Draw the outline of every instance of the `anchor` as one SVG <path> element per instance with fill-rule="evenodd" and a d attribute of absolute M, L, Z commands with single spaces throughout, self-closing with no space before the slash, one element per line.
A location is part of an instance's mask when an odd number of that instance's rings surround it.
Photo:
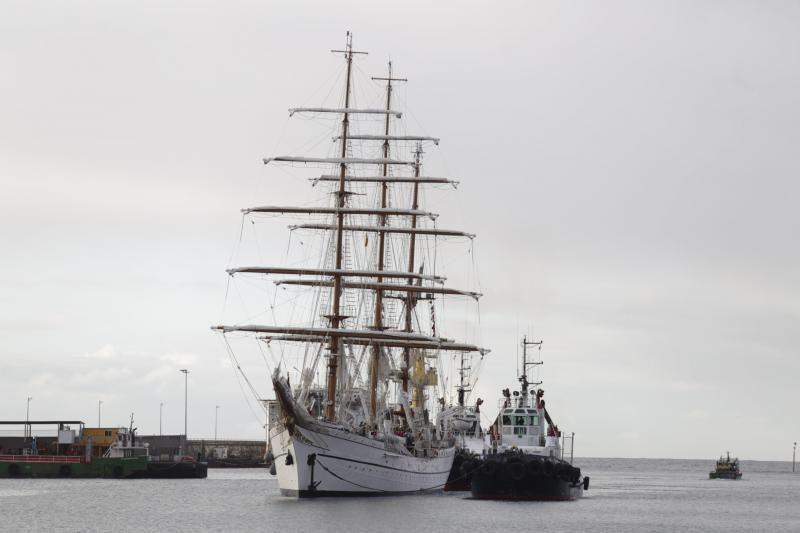
<path fill-rule="evenodd" d="M 314 474 L 316 459 L 316 454 L 313 453 L 308 456 L 307 461 L 307 465 L 311 466 L 310 478 L 310 482 L 308 486 L 308 491 L 315 491 L 321 482 L 322 481 L 314 481 Z"/>

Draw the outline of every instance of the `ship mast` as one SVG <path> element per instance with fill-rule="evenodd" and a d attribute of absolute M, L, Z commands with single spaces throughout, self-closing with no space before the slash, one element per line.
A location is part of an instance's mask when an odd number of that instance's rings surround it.
<path fill-rule="evenodd" d="M 407 270 L 410 274 L 415 272 L 415 262 L 416 234 L 414 231 L 417 226 L 417 216 L 411 216 L 411 232 L 409 238 L 408 267 Z M 412 332 L 412 327 L 413 309 L 416 303 L 416 297 L 412 291 L 406 292 L 405 305 L 405 332 Z M 408 393 L 408 387 L 410 367 L 410 348 L 405 348 L 403 355 L 404 369 L 402 375 L 402 389 L 404 393 Z M 422 148 L 421 143 L 418 143 L 414 155 L 414 177 L 418 178 L 420 174 Z M 419 183 L 414 180 L 412 192 L 412 206 L 415 211 L 418 207 L 418 203 Z M 408 285 L 413 285 L 413 281 L 409 279 Z"/>
<path fill-rule="evenodd" d="M 522 375 L 518 378 L 521 384 L 521 393 L 524 398 L 528 393 L 528 387 L 531 385 L 536 386 L 541 385 L 541 382 L 530 383 L 528 380 L 527 371 L 527 366 L 538 366 L 543 364 L 543 361 L 537 361 L 527 362 L 527 346 L 537 346 L 541 350 L 542 341 L 528 341 L 526 336 L 524 336 L 521 343 L 523 351 L 523 358 L 521 371 Z"/>
<path fill-rule="evenodd" d="M 369 383 L 370 400 L 369 409 L 370 423 L 377 424 L 378 371 L 382 347 L 373 344 L 371 362 L 370 366 Z M 386 108 L 383 149 L 383 158 L 388 161 L 390 149 L 389 138 L 391 115 L 387 112 L 391 110 L 392 88 L 392 81 L 408 81 L 403 78 L 393 78 L 392 73 L 392 65 L 391 60 L 388 64 L 388 77 L 373 77 L 372 80 L 387 81 L 386 94 Z M 373 328 L 377 331 L 383 330 L 383 289 L 377 288 L 375 294 L 375 302 Z M 385 265 L 385 242 L 386 232 L 380 231 L 378 235 L 377 272 L 383 272 Z M 388 190 L 389 182 L 385 180 L 381 182 L 381 198 L 380 209 L 388 209 Z M 387 215 L 379 215 L 379 226 L 384 228 L 387 224 Z M 389 165 L 385 163 L 382 166 L 382 178 L 388 177 Z M 383 277 L 378 277 L 376 281 L 381 284 Z"/>
<path fill-rule="evenodd" d="M 465 393 L 470 391 L 472 389 L 467 389 L 465 382 L 466 381 L 467 373 L 472 367 L 466 367 L 467 355 L 464 351 L 460 355 L 459 380 L 459 385 L 457 389 L 457 398 L 459 406 L 463 407 L 465 402 Z"/>
<path fill-rule="evenodd" d="M 340 351 L 340 338 L 338 334 L 331 334 L 329 342 L 329 354 L 327 370 L 327 385 L 325 419 L 330 422 L 334 420 L 336 409 L 337 373 Z M 345 98 L 342 122 L 341 147 L 341 159 L 346 160 L 349 125 L 349 109 L 351 86 L 352 59 L 354 53 L 365 53 L 352 51 L 352 35 L 348 30 L 347 35 L 346 50 L 333 52 L 344 53 L 347 66 L 345 86 Z M 340 304 L 342 289 L 342 277 L 341 273 L 334 273 L 333 278 L 333 295 L 329 319 L 331 328 L 335 330 L 340 328 L 343 317 Z M 335 245 L 335 271 L 342 271 L 343 244 L 344 212 L 340 211 L 337 215 L 337 223 Z M 347 194 L 346 181 L 347 165 L 343 160 L 340 164 L 339 181 L 339 187 L 337 193 L 337 206 L 340 210 L 345 207 Z"/>
<path fill-rule="evenodd" d="M 335 182 L 335 204 L 330 207 L 284 206 L 260 206 L 243 209 L 245 215 L 272 214 L 332 215 L 336 219 L 334 224 L 311 223 L 288 226 L 293 230 L 333 231 L 335 236 L 330 249 L 334 256 L 331 263 L 318 268 L 255 265 L 229 269 L 230 276 L 253 274 L 268 276 L 286 274 L 297 278 L 274 280 L 277 285 L 330 287 L 332 295 L 329 307 L 326 311 L 327 327 L 317 327 L 253 324 L 217 325 L 211 328 L 221 333 L 246 332 L 258 335 L 261 340 L 309 343 L 327 346 L 326 397 L 322 418 L 333 423 L 337 410 L 337 385 L 344 345 L 369 346 L 369 424 L 376 424 L 377 415 L 378 368 L 383 349 L 402 349 L 405 366 L 402 375 L 402 390 L 408 394 L 411 350 L 489 352 L 483 348 L 438 336 L 434 326 L 431 334 L 413 333 L 413 312 L 420 294 L 480 298 L 480 293 L 439 286 L 446 280 L 442 277 L 415 271 L 416 235 L 462 237 L 471 239 L 476 236 L 466 232 L 419 226 L 422 216 L 435 221 L 437 214 L 419 210 L 419 188 L 421 184 L 458 184 L 450 178 L 420 176 L 422 148 L 421 142 L 431 141 L 438 145 L 438 138 L 419 135 L 390 135 L 392 114 L 399 119 L 403 113 L 391 109 L 394 82 L 407 80 L 393 77 L 390 62 L 388 77 L 372 78 L 387 81 L 386 106 L 380 109 L 351 107 L 353 55 L 367 53 L 352 51 L 352 35 L 348 31 L 345 50 L 332 50 L 345 56 L 346 68 L 344 107 L 325 107 L 291 108 L 290 116 L 303 113 L 327 113 L 341 115 L 340 133 L 333 140 L 341 142 L 341 150 L 333 157 L 283 155 L 264 158 L 264 163 L 305 163 L 335 165 L 339 173 L 322 175 L 312 181 Z M 355 269 L 344 261 L 345 237 L 349 233 L 377 233 L 377 270 Z M 358 329 L 347 326 L 343 298 L 343 290 L 372 291 L 375 295 L 374 315 L 368 328 Z M 409 234 L 408 264 L 406 271 L 388 269 L 386 264 L 387 246 L 386 236 L 392 234 Z M 380 184 L 380 207 L 351 206 L 348 184 L 352 182 Z M 385 116 L 382 135 L 351 133 L 350 118 L 361 114 Z M 388 298 L 405 299 L 405 325 L 394 329 L 385 325 L 383 301 Z M 390 208 L 389 186 L 394 183 L 412 183 L 413 209 Z M 348 145 L 354 140 L 381 141 L 383 149 L 381 158 L 351 157 Z M 390 141 L 418 141 L 413 160 L 390 159 Z M 361 165 L 380 168 L 379 175 L 348 176 L 348 171 Z M 377 225 L 347 224 L 345 216 L 377 216 Z M 389 165 L 414 166 L 413 175 L 395 176 Z M 391 223 L 391 217 L 410 218 L 410 225 Z M 276 372 L 272 380 L 275 387 L 282 386 Z"/>

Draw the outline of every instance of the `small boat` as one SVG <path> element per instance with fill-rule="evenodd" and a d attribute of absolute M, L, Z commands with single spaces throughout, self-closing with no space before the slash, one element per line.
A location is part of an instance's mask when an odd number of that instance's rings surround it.
<path fill-rule="evenodd" d="M 742 477 L 742 473 L 739 468 L 739 462 L 738 458 L 731 458 L 729 452 L 726 452 L 726 455 L 722 456 L 717 460 L 715 470 L 709 473 L 709 479 L 739 479 Z"/>
<path fill-rule="evenodd" d="M 560 441 L 562 434 L 545 407 L 543 389 L 529 390 L 529 386 L 542 384 L 528 382 L 527 369 L 528 365 L 541 365 L 541 362 L 527 362 L 527 346 L 541 346 L 541 341 L 531 343 L 524 337 L 522 342 L 523 352 L 522 374 L 519 379 L 521 386 L 520 391 L 503 390 L 502 407 L 495 422 L 490 428 L 490 448 L 483 457 L 464 464 L 461 470 L 472 473 L 471 489 L 472 497 L 476 499 L 535 501 L 573 500 L 579 498 L 589 487 L 589 477 L 582 476 L 581 470 L 563 458 L 563 450 Z"/>

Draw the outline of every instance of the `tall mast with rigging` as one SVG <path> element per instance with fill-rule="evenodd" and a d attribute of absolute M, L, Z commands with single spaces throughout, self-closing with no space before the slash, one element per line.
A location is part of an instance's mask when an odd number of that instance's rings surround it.
<path fill-rule="evenodd" d="M 345 86 L 345 98 L 342 122 L 341 147 L 341 158 L 337 196 L 337 207 L 341 210 L 345 208 L 347 191 L 346 184 L 347 165 L 345 161 L 347 154 L 347 149 L 349 125 L 349 109 L 351 86 L 352 59 L 354 53 L 366 53 L 352 51 L 352 35 L 348 30 L 347 35 L 346 50 L 333 52 L 344 53 L 347 66 Z M 325 417 L 326 421 L 334 421 L 336 408 L 337 374 L 340 351 L 340 335 L 332 334 L 329 340 L 329 354 L 327 370 L 327 384 Z M 342 275 L 338 272 L 333 274 L 333 295 L 329 319 L 332 330 L 339 330 L 343 317 L 341 311 Z M 335 245 L 335 270 L 339 272 L 342 268 L 344 219 L 344 212 L 340 211 L 336 216 L 337 223 Z"/>
<path fill-rule="evenodd" d="M 416 228 L 417 226 L 417 216 L 411 216 L 411 231 L 409 237 L 409 241 L 408 262 L 407 271 L 411 273 L 415 272 Z M 404 330 L 407 332 L 412 332 L 413 309 L 416 303 L 416 297 L 413 291 L 409 290 L 406 294 L 405 301 L 405 326 Z M 410 348 L 405 348 L 403 354 L 403 359 L 404 367 L 402 375 L 402 389 L 404 393 L 408 393 L 408 387 L 410 367 Z M 420 175 L 422 148 L 421 143 L 418 143 L 414 154 L 414 177 L 418 179 Z M 418 207 L 419 183 L 414 181 L 412 188 L 412 206 L 415 211 Z M 409 279 L 408 285 L 413 285 L 413 281 Z"/>
<path fill-rule="evenodd" d="M 419 188 L 421 184 L 458 184 L 449 178 L 421 176 L 422 142 L 431 141 L 438 145 L 439 138 L 419 135 L 395 135 L 391 133 L 392 116 L 399 118 L 403 113 L 391 109 L 395 83 L 407 79 L 394 77 L 390 63 L 387 77 L 372 78 L 387 82 L 385 106 L 379 109 L 350 107 L 354 99 L 352 94 L 353 60 L 355 54 L 366 54 L 352 50 L 352 35 L 348 31 L 345 50 L 332 50 L 345 56 L 346 68 L 343 107 L 290 108 L 290 116 L 304 113 L 341 115 L 340 133 L 333 138 L 342 144 L 336 157 L 324 157 L 284 155 L 265 158 L 263 162 L 328 164 L 338 166 L 338 173 L 322 175 L 312 181 L 337 182 L 334 187 L 335 203 L 330 207 L 288 206 L 260 206 L 243 209 L 245 215 L 271 214 L 332 215 L 336 221 L 332 224 L 311 223 L 288 226 L 292 229 L 333 231 L 332 261 L 321 268 L 264 266 L 246 266 L 228 269 L 229 276 L 255 274 L 267 276 L 285 274 L 296 278 L 274 280 L 277 285 L 330 288 L 332 296 L 326 311 L 327 327 L 252 324 L 218 325 L 211 328 L 222 333 L 243 332 L 254 333 L 264 340 L 311 343 L 327 346 L 328 355 L 323 418 L 330 423 L 337 420 L 337 398 L 344 345 L 362 345 L 369 350 L 369 402 L 366 422 L 373 425 L 377 422 L 379 365 L 384 349 L 399 349 L 403 355 L 402 390 L 408 393 L 412 350 L 489 351 L 479 347 L 438 336 L 434 326 L 431 334 L 415 333 L 413 326 L 414 307 L 420 298 L 431 299 L 436 295 L 464 296 L 479 299 L 479 293 L 441 286 L 445 278 L 417 271 L 415 260 L 417 235 L 475 238 L 471 233 L 422 226 L 419 221 L 427 217 L 434 221 L 438 215 L 419 209 Z M 354 268 L 345 261 L 346 233 L 373 233 L 377 235 L 377 260 L 375 270 Z M 371 291 L 376 295 L 368 328 L 362 329 L 346 324 L 343 294 L 344 290 Z M 387 269 L 387 236 L 392 234 L 409 234 L 408 269 Z M 378 187 L 380 202 L 377 207 L 352 205 L 349 182 L 374 183 Z M 363 114 L 385 116 L 380 136 L 351 132 L 351 118 Z M 388 298 L 399 298 L 405 301 L 404 324 L 398 327 L 385 324 L 383 303 Z M 390 185 L 412 183 L 412 209 L 390 207 Z M 381 141 L 382 155 L 368 158 L 353 156 L 348 146 L 354 140 Z M 413 160 L 390 159 L 391 141 L 418 141 Z M 354 167 L 379 165 L 379 175 L 348 175 Z M 413 166 L 413 175 L 395 175 L 389 165 Z M 350 222 L 350 216 L 376 216 L 376 225 Z M 390 224 L 392 216 L 408 220 L 410 224 Z"/>
<path fill-rule="evenodd" d="M 370 402 L 369 407 L 370 423 L 377 424 L 377 403 L 378 369 L 382 347 L 373 344 L 371 362 L 370 366 L 369 383 Z M 377 288 L 375 294 L 375 301 L 373 327 L 377 331 L 383 330 L 383 296 L 385 291 L 381 288 Z M 392 90 L 392 81 L 408 81 L 403 78 L 393 78 L 392 73 L 392 65 L 391 60 L 388 64 L 388 77 L 372 77 L 373 81 L 387 81 L 386 92 L 386 111 L 391 110 Z M 378 235 L 377 271 L 382 272 L 385 267 L 385 242 L 386 232 L 381 230 Z M 389 137 L 391 115 L 387 112 L 385 119 L 383 150 L 383 158 L 388 161 L 390 149 Z M 388 209 L 388 190 L 389 182 L 385 179 L 380 182 L 381 196 L 380 209 Z M 388 224 L 386 215 L 379 215 L 379 226 L 384 227 Z M 383 163 L 381 177 L 388 177 L 389 164 Z M 377 277 L 377 283 L 381 283 L 384 277 Z"/>

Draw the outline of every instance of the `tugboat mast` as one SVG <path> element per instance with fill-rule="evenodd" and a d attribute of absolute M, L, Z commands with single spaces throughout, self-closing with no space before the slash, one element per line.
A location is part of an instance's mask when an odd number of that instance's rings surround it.
<path fill-rule="evenodd" d="M 521 371 L 521 376 L 518 378 L 521 384 L 521 392 L 523 399 L 527 396 L 529 386 L 536 386 L 541 385 L 542 381 L 531 383 L 528 381 L 527 368 L 529 366 L 538 366 L 543 364 L 543 361 L 535 361 L 527 362 L 527 350 L 528 346 L 537 346 L 540 351 L 543 341 L 528 341 L 527 336 L 523 336 L 521 343 L 523 353 L 523 357 Z"/>

